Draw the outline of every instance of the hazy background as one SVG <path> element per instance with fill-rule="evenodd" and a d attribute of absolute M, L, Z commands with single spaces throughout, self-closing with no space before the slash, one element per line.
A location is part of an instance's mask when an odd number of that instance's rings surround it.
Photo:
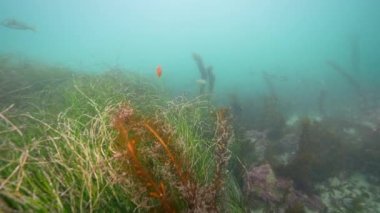
<path fill-rule="evenodd" d="M 331 99 L 339 98 L 349 100 L 351 92 L 344 80 L 326 64 L 326 60 L 333 60 L 351 72 L 351 41 L 356 38 L 360 45 L 360 73 L 351 73 L 364 84 L 369 94 L 376 92 L 380 84 L 380 1 L 376 0 L 260 0 L 194 0 L 190 1 L 172 0 L 68 0 L 62 1 L 40 0 L 0 0 L 0 21 L 11 17 L 37 27 L 37 32 L 13 30 L 0 26 L 0 54 L 11 54 L 34 59 L 52 64 L 67 66 L 74 69 L 96 72 L 115 66 L 122 67 L 154 76 L 156 65 L 161 64 L 164 71 L 160 83 L 174 89 L 175 94 L 198 92 L 195 81 L 199 78 L 199 73 L 191 56 L 193 52 L 199 53 L 207 65 L 213 65 L 216 78 L 216 96 L 221 98 L 230 93 L 238 93 L 240 97 L 247 97 L 253 94 L 265 93 L 267 89 L 262 79 L 262 70 L 279 77 L 274 79 L 275 85 L 282 97 L 288 100 L 290 105 L 314 105 L 315 96 L 322 89 L 329 91 Z"/>

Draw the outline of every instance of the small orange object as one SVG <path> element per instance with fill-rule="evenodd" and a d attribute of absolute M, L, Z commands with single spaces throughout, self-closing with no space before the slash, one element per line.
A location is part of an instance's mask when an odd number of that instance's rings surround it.
<path fill-rule="evenodd" d="M 162 74 L 162 70 L 161 65 L 158 65 L 156 69 L 156 73 L 159 78 L 160 78 Z"/>

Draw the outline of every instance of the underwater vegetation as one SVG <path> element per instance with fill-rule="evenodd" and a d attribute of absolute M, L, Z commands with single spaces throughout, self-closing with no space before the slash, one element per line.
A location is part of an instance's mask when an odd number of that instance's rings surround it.
<path fill-rule="evenodd" d="M 203 61 L 202 57 L 199 54 L 195 53 L 194 52 L 192 56 L 196 64 L 201 76 L 201 79 L 198 80 L 198 84 L 200 85 L 200 95 L 205 94 L 206 85 L 207 85 L 209 94 L 213 93 L 214 89 L 215 79 L 215 75 L 213 71 L 213 67 L 211 66 L 206 66 Z"/>
<path fill-rule="evenodd" d="M 336 93 L 330 89 L 318 87 L 310 102 L 313 112 L 302 112 L 290 109 L 280 85 L 276 85 L 276 75 L 262 71 L 263 94 L 259 92 L 247 97 L 236 92 L 225 91 L 210 98 L 214 94 L 215 75 L 211 66 L 207 66 L 200 55 L 193 53 L 193 59 L 200 74 L 200 97 L 180 96 L 173 97 L 153 76 L 149 77 L 118 67 L 112 67 L 101 73 L 91 73 L 77 72 L 61 66 L 53 66 L 8 56 L 0 56 L 0 211 L 75 212 L 244 212 L 374 212 L 380 202 L 379 190 L 380 158 L 380 109 L 375 100 L 367 99 L 368 86 L 357 78 L 360 67 L 358 44 L 352 44 L 352 66 L 356 73 L 349 72 L 335 62 L 328 62 L 329 67 L 345 80 L 358 97 L 342 110 L 330 103 Z M 229 108 L 222 105 L 223 97 L 229 100 Z"/>
<path fill-rule="evenodd" d="M 55 66 L 50 66 L 24 59 L 16 59 L 15 57 L 8 55 L 0 55 L 0 76 L 1 74 L 0 83 L 0 107 L 6 107 L 10 104 L 14 104 L 19 108 L 24 107 L 31 102 L 35 102 L 32 99 L 38 96 L 39 100 L 44 102 L 57 98 L 52 96 L 48 93 L 53 89 L 54 85 L 63 85 L 67 80 L 72 78 L 73 72 L 68 70 L 63 67 Z M 45 96 L 45 99 L 40 97 Z"/>
<path fill-rule="evenodd" d="M 373 175 L 378 176 L 380 173 L 380 168 L 379 164 L 380 156 L 380 129 L 376 129 L 376 130 L 368 132 L 368 133 L 365 137 L 363 144 L 360 148 L 360 152 L 356 153 L 356 157 L 361 160 L 356 164 L 361 164 L 359 165 L 361 166 L 357 165 L 357 168 Z"/>
<path fill-rule="evenodd" d="M 265 82 L 270 93 L 269 97 L 274 101 L 279 101 L 277 100 L 278 98 L 277 93 L 275 88 L 274 86 L 273 79 L 272 79 L 270 74 L 265 71 L 263 71 L 262 74 L 263 79 Z"/>
<path fill-rule="evenodd" d="M 327 209 L 317 196 L 309 196 L 300 191 L 295 189 L 291 180 L 279 177 L 277 177 L 269 164 L 264 164 L 259 166 L 255 166 L 249 169 L 245 176 L 244 195 L 245 193 L 247 201 L 247 206 L 251 206 L 253 208 L 262 207 L 271 211 L 278 212 L 305 212 L 306 208 L 315 211 L 322 212 Z"/>
<path fill-rule="evenodd" d="M 326 116 L 326 111 L 325 107 L 326 103 L 327 91 L 322 89 L 319 94 L 318 99 L 318 108 L 319 112 L 322 116 Z"/>
<path fill-rule="evenodd" d="M 355 186 L 346 187 L 354 184 L 352 177 L 361 174 L 361 182 L 377 188 L 379 169 L 378 160 L 379 152 L 378 145 L 380 140 L 378 132 L 379 114 L 376 108 L 368 112 L 367 108 L 360 107 L 359 114 L 331 114 L 329 106 L 326 102 L 327 90 L 321 90 L 315 104 L 315 110 L 319 111 L 318 116 L 301 116 L 294 120 L 288 118 L 280 100 L 273 91 L 274 87 L 267 83 L 269 93 L 269 97 L 256 98 L 255 101 L 243 102 L 235 94 L 230 100 L 231 111 L 236 114 L 234 122 L 237 141 L 233 147 L 233 152 L 237 157 L 233 159 L 233 172 L 236 176 L 244 197 L 246 209 L 274 212 L 280 211 L 291 212 L 302 212 L 306 211 L 329 212 L 365 212 L 366 210 L 378 208 L 377 201 L 378 197 L 367 188 L 361 189 L 359 194 L 355 192 Z M 331 178 L 337 179 L 339 184 L 345 183 L 334 189 L 329 186 Z M 344 206 L 337 204 L 340 197 L 344 197 Z M 359 88 L 360 92 L 364 90 L 360 87 L 352 86 L 352 88 Z M 372 198 L 365 201 L 364 196 Z M 354 85 L 359 84 L 355 78 Z M 354 77 L 348 73 L 349 79 Z M 281 183 L 287 183 L 285 188 Z M 338 190 L 342 193 L 332 192 Z"/>
<path fill-rule="evenodd" d="M 357 94 L 358 98 L 358 101 L 359 99 L 361 104 L 366 110 L 368 107 L 368 101 L 366 97 L 366 94 L 362 91 L 362 87 L 359 82 L 359 81 L 355 79 L 355 77 L 348 72 L 339 65 L 336 63 L 332 61 L 327 61 L 327 65 L 328 65 L 335 71 L 343 78 L 347 81 L 348 84 L 352 87 L 353 91 Z"/>
<path fill-rule="evenodd" d="M 229 105 L 234 116 L 235 129 L 241 132 L 244 136 L 244 131 L 248 130 L 253 129 L 263 132 L 267 132 L 267 136 L 271 139 L 277 139 L 282 136 L 285 127 L 286 121 L 285 116 L 281 110 L 281 106 L 278 100 L 270 96 L 262 96 L 258 98 L 254 101 L 242 102 L 236 94 L 230 94 L 229 97 Z"/>
<path fill-rule="evenodd" d="M 140 184 L 134 191 L 138 192 L 141 191 L 145 193 L 144 200 L 149 197 L 153 200 L 157 200 L 159 204 L 158 209 L 165 212 L 176 212 L 185 210 L 191 212 L 219 212 L 222 199 L 225 195 L 222 189 L 225 181 L 227 165 L 229 157 L 228 147 L 232 137 L 232 130 L 228 120 L 228 111 L 223 109 L 216 111 L 216 128 L 213 151 L 215 163 L 214 175 L 210 177 L 210 183 L 203 183 L 202 185 L 203 180 L 199 180 L 194 170 L 193 165 L 186 165 L 191 162 L 184 152 L 184 147 L 180 147 L 171 130 L 167 125 L 158 123 L 160 121 L 152 121 L 142 118 L 136 118 L 134 109 L 127 105 L 123 105 L 116 114 L 113 121 L 114 128 L 119 132 L 118 146 L 121 151 L 115 154 L 120 158 L 128 160 L 125 164 L 125 176 L 120 178 L 131 178 L 134 183 L 133 179 L 137 179 Z M 150 200 L 140 201 L 145 204 L 140 204 L 141 208 L 151 209 L 154 204 L 150 204 Z M 181 143 L 188 143 L 184 141 Z"/>
<path fill-rule="evenodd" d="M 267 136 L 271 139 L 277 139 L 281 137 L 282 136 L 285 125 L 286 120 L 280 109 L 279 105 L 277 101 L 271 97 L 264 97 L 264 99 L 262 103 L 261 110 L 262 110 L 258 118 L 258 125 L 257 127 L 262 130 L 266 130 L 268 131 Z"/>
<path fill-rule="evenodd" d="M 344 158 L 344 148 L 342 142 L 339 137 L 332 132 L 330 132 L 326 125 L 320 125 L 322 123 L 314 122 L 306 118 L 301 123 L 301 131 L 298 143 L 298 149 L 293 160 L 283 168 L 279 168 L 279 173 L 287 177 L 291 177 L 294 181 L 296 188 L 309 193 L 313 193 L 313 183 L 322 181 L 330 177 L 338 174 L 344 167 L 342 166 Z"/>
<path fill-rule="evenodd" d="M 0 210 L 7 212 L 17 211 L 60 212 L 118 212 L 147 211 L 184 212 L 218 212 L 228 208 L 235 212 L 241 211 L 240 192 L 231 175 L 227 171 L 230 154 L 229 147 L 233 140 L 233 132 L 228 109 L 215 110 L 209 102 L 201 98 L 190 99 L 184 98 L 168 99 L 165 92 L 149 80 L 135 73 L 120 69 L 113 69 L 100 74 L 79 74 L 63 68 L 57 74 L 55 68 L 41 64 L 24 64 L 14 59 L 6 59 L 1 65 L 1 81 L 6 82 L 15 82 L 30 89 L 11 92 L 15 89 L 4 90 L 0 111 Z M 63 74 L 64 80 L 57 81 Z M 44 82 L 41 86 L 36 82 Z M 14 98 L 11 94 L 18 94 Z"/>

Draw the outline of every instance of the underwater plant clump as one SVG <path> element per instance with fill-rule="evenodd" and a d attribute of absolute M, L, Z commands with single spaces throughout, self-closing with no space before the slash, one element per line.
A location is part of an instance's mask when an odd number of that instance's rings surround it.
<path fill-rule="evenodd" d="M 356 157 L 359 159 L 358 164 L 359 170 L 364 171 L 369 174 L 375 175 L 375 176 L 379 177 L 380 173 L 379 161 L 380 159 L 380 129 L 375 129 L 374 131 L 370 131 L 365 137 L 364 143 L 363 144 L 358 153 L 356 153 Z"/>
<path fill-rule="evenodd" d="M 162 210 L 166 212 L 175 212 L 184 210 L 190 212 L 218 212 L 221 204 L 220 203 L 224 193 L 222 192 L 229 156 L 227 147 L 231 141 L 232 134 L 232 130 L 229 124 L 226 110 L 219 110 L 217 113 L 217 119 L 214 143 L 216 147 L 212 147 L 215 164 L 213 170 L 213 174 L 208 174 L 209 181 L 200 180 L 195 173 L 194 166 L 190 164 L 188 156 L 185 153 L 184 147 L 180 147 L 181 144 L 176 143 L 175 136 L 168 125 L 166 125 L 159 121 L 139 117 L 131 106 L 127 104 L 121 107 L 113 119 L 113 125 L 119 134 L 119 138 L 117 146 L 120 152 L 116 154 L 123 163 L 126 176 L 120 177 L 121 181 L 124 177 L 130 185 L 134 202 L 136 202 L 138 207 L 145 209 L 151 209 Z"/>
<path fill-rule="evenodd" d="M 215 75 L 213 71 L 213 67 L 211 66 L 206 67 L 201 56 L 199 54 L 195 53 L 193 53 L 192 56 L 196 64 L 201 76 L 201 79 L 197 81 L 200 85 L 200 95 L 205 94 L 206 83 L 208 87 L 208 92 L 209 94 L 213 93 L 214 89 L 215 81 Z"/>
<path fill-rule="evenodd" d="M 64 67 L 47 65 L 24 59 L 20 59 L 9 55 L 0 55 L 0 107 L 6 107 L 13 104 L 18 108 L 27 108 L 29 102 L 32 102 L 40 95 L 39 101 L 46 104 L 47 100 L 52 100 L 63 101 L 57 97 L 51 96 L 49 90 L 51 90 L 62 85 L 66 85 L 72 78 L 74 72 Z"/>
<path fill-rule="evenodd" d="M 273 99 L 273 97 L 265 97 L 263 101 L 263 104 L 261 110 L 262 111 L 260 115 L 259 116 L 257 123 L 257 128 L 263 130 L 268 130 L 268 138 L 272 140 L 278 139 L 282 137 L 284 130 L 286 124 L 284 116 L 280 110 L 279 104 L 277 99 Z"/>
<path fill-rule="evenodd" d="M 297 209 L 303 212 L 307 209 L 315 211 L 322 211 L 327 209 L 317 196 L 309 196 L 295 189 L 291 180 L 282 178 L 276 176 L 272 168 L 269 164 L 264 164 L 259 166 L 252 166 L 247 172 L 244 177 L 244 188 L 243 190 L 247 201 L 247 206 L 251 209 L 259 209 L 270 210 L 278 212 L 282 212 Z"/>
<path fill-rule="evenodd" d="M 337 174 L 344 169 L 343 164 L 346 154 L 346 150 L 342 142 L 338 136 L 328 130 L 327 126 L 323 126 L 317 122 L 306 119 L 302 121 L 301 126 L 302 130 L 299 138 L 298 149 L 293 159 L 287 165 L 276 168 L 280 175 L 288 177 L 294 180 L 296 188 L 309 193 L 313 193 L 313 186 L 315 182 L 319 182 Z"/>

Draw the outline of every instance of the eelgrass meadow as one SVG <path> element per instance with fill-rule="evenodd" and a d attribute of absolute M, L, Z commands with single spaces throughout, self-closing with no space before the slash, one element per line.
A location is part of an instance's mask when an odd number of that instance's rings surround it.
<path fill-rule="evenodd" d="M 277 213 L 336 212 L 372 213 L 380 211 L 380 28 L 380 0 L 320 0 L 316 1 L 202 0 L 181 1 L 161 0 L 150 1 L 114 0 L 110 1 L 92 0 L 39 1 L 35 0 L 2 0 L 0 4 L 0 212 L 178 212 L 199 213 L 208 212 L 273 212 Z"/>
<path fill-rule="evenodd" d="M 114 116 L 120 108 L 127 104 L 137 114 L 156 123 L 157 127 L 170 131 L 171 139 L 169 146 L 174 146 L 173 155 L 187 165 L 185 170 L 190 171 L 194 186 L 200 188 L 212 182 L 216 164 L 213 144 L 216 125 L 215 109 L 210 103 L 207 97 L 169 99 L 163 88 L 142 76 L 125 70 L 112 70 L 99 74 L 78 74 L 63 68 L 58 68 L 31 62 L 24 64 L 19 60 L 3 56 L 0 66 L 1 83 L 3 87 L 0 95 L 4 97 L 13 97 L 1 102 L 0 127 L 1 151 L 0 166 L 0 204 L 2 211 L 73 212 L 126 212 L 159 209 L 160 204 L 155 197 L 150 195 L 145 186 L 144 180 L 139 180 L 139 175 L 133 173 L 134 168 L 127 165 L 134 162 L 126 159 L 127 151 L 118 141 L 118 134 L 113 125 Z M 175 181 L 173 176 L 168 180 L 161 176 L 162 171 L 170 173 L 170 168 L 163 169 L 167 164 L 166 156 L 155 156 L 160 154 L 160 147 L 155 146 L 151 141 L 140 141 L 139 149 L 141 161 L 154 179 L 162 179 L 162 184 L 169 185 L 168 181 Z M 239 190 L 235 187 L 223 190 L 223 196 L 217 196 L 215 203 L 219 209 L 222 199 L 231 199 L 227 207 L 234 210 L 239 209 Z M 171 195 L 172 208 L 181 209 L 189 208 L 189 203 L 181 197 L 175 185 L 166 188 L 167 194 L 173 193 L 178 195 Z M 232 186 L 233 179 L 223 172 L 223 178 Z M 155 158 L 163 161 L 161 165 L 154 165 L 150 162 Z M 176 176 L 175 172 L 167 175 Z"/>

